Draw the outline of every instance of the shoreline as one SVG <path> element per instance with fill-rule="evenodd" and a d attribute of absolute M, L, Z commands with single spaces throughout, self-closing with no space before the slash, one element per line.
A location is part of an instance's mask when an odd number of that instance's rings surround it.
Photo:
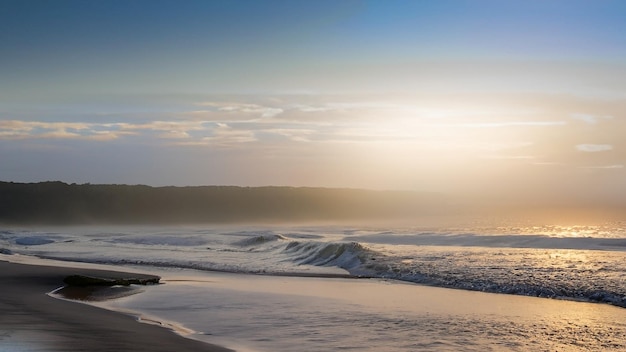
<path fill-rule="evenodd" d="M 349 280 L 341 278 L 277 277 L 262 275 L 235 275 L 231 273 L 183 271 L 163 281 L 170 284 L 157 285 L 130 299 L 84 302 L 49 297 L 67 275 L 80 274 L 121 277 L 155 277 L 154 272 L 132 268 L 76 263 L 79 267 L 70 267 L 68 262 L 46 264 L 45 260 L 15 257 L 11 259 L 32 259 L 32 264 L 5 263 L 0 255 L 0 284 L 5 294 L 0 296 L 0 349 L 7 352 L 148 351 L 207 351 L 211 352 L 240 351 L 293 351 L 293 345 L 314 351 L 332 351 L 350 346 L 368 351 L 388 350 L 393 351 L 438 351 L 443 344 L 455 350 L 502 350 L 502 346 L 509 346 L 513 350 L 598 350 L 623 351 L 626 325 L 621 308 L 598 304 L 450 289 L 384 280 Z M 177 324 L 190 330 L 177 331 Z M 430 327 L 426 329 L 415 329 L 416 325 Z M 410 349 L 404 341 L 412 341 Z"/>
<path fill-rule="evenodd" d="M 14 263 L 0 260 L 0 285 L 2 289 L 0 296 L 0 312 L 3 317 L 0 321 L 0 344 L 9 351 L 63 351 L 67 352 L 82 351 L 104 352 L 109 351 L 123 351 L 134 352 L 147 351 L 156 352 L 185 351 L 227 352 L 232 350 L 219 346 L 181 336 L 165 326 L 140 322 L 136 317 L 120 312 L 113 311 L 77 301 L 52 297 L 50 293 L 64 285 L 63 280 L 67 276 L 77 274 L 81 275 L 120 278 L 132 275 L 138 277 L 154 277 L 154 275 L 138 274 L 120 271 L 47 265 Z"/>

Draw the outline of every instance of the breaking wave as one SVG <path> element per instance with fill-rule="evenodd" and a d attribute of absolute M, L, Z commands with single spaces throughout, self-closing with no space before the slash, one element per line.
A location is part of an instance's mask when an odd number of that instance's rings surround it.
<path fill-rule="evenodd" d="M 623 255 L 619 252 L 568 250 L 547 251 L 539 249 L 473 249 L 463 250 L 437 247 L 413 248 L 410 254 L 391 253 L 371 248 L 359 242 L 302 242 L 294 241 L 287 244 L 282 252 L 297 265 L 309 265 L 327 267 L 337 267 L 348 271 L 352 276 L 398 280 L 441 287 L 487 292 L 604 303 L 626 307 L 626 283 L 622 280 L 624 268 Z M 606 265 L 614 262 L 616 266 Z M 590 263 L 602 263 L 595 266 Z"/>
<path fill-rule="evenodd" d="M 26 254 L 45 258 L 107 264 L 138 265 L 274 275 L 335 275 L 399 280 L 436 286 L 469 290 L 606 303 L 626 308 L 626 254 L 624 250 L 625 236 L 604 237 L 562 238 L 539 235 L 487 235 L 467 233 L 418 233 L 350 231 L 311 229 L 290 232 L 252 231 L 225 232 L 203 229 L 194 232 L 184 229 L 170 231 L 135 229 L 126 233 L 103 233 L 98 229 L 91 233 L 40 233 L 29 231 L 0 231 L 0 255 Z"/>
<path fill-rule="evenodd" d="M 308 242 L 303 242 L 293 241 L 288 244 L 283 252 L 289 256 L 292 261 L 299 265 L 328 266 L 335 266 L 347 270 L 352 273 L 352 271 L 358 269 L 374 252 L 366 248 L 359 243 L 355 242 L 342 243 Z"/>
<path fill-rule="evenodd" d="M 194 236 L 183 236 L 168 235 L 164 236 L 139 236 L 121 237 L 105 240 L 107 242 L 128 245 L 128 244 L 144 246 L 155 246 L 188 247 L 204 245 L 210 242 L 200 237 Z"/>
<path fill-rule="evenodd" d="M 264 244 L 269 242 L 273 242 L 281 240 L 287 240 L 287 238 L 279 234 L 270 233 L 268 234 L 264 234 L 251 237 L 240 240 L 234 243 L 234 245 L 243 247 L 252 246 L 256 246 Z"/>

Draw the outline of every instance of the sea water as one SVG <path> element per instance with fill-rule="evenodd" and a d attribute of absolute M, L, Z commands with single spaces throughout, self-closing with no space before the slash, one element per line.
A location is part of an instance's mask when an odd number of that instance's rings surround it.
<path fill-rule="evenodd" d="M 44 258 L 139 267 L 160 271 L 167 284 L 149 288 L 142 294 L 109 302 L 109 308 L 139 312 L 148 320 L 176 322 L 191 330 L 191 337 L 226 345 L 242 351 L 326 351 L 339 349 L 407 351 L 422 350 L 622 350 L 626 348 L 626 315 L 622 307 L 626 307 L 626 231 L 622 223 L 598 226 L 559 226 L 402 229 L 316 226 L 312 227 L 224 226 L 206 227 L 91 227 L 58 229 L 8 229 L 0 232 L 0 250 L 6 254 L 25 254 Z M 560 299 L 554 300 L 485 294 L 480 292 L 502 293 Z M 437 287 L 456 288 L 454 294 Z"/>

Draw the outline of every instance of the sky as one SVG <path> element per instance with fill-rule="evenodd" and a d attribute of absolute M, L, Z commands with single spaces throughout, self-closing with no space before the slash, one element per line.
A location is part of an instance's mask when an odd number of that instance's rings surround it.
<path fill-rule="evenodd" d="M 68 0 L 0 0 L 0 180 L 19 182 L 58 180 L 71 183 L 174 185 L 306 186 L 425 191 L 543 202 L 564 200 L 586 204 L 617 204 L 626 197 L 626 1 L 559 0 L 493 1 L 486 0 L 386 1 L 118 0 L 96 1 Z"/>

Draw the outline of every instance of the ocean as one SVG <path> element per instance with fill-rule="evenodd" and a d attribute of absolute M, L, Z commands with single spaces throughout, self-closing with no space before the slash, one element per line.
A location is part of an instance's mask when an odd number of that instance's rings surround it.
<path fill-rule="evenodd" d="M 0 253 L 6 256 L 28 256 L 74 262 L 105 264 L 156 272 L 163 276 L 165 284 L 147 288 L 140 294 L 97 303 L 109 309 L 131 312 L 147 322 L 158 322 L 190 337 L 224 345 L 240 351 L 325 351 L 346 350 L 373 351 L 518 350 L 601 351 L 626 350 L 626 223 L 616 222 L 599 225 L 579 226 L 516 225 L 407 228 L 339 226 L 101 226 L 42 228 L 6 228 L 0 232 Z"/>

